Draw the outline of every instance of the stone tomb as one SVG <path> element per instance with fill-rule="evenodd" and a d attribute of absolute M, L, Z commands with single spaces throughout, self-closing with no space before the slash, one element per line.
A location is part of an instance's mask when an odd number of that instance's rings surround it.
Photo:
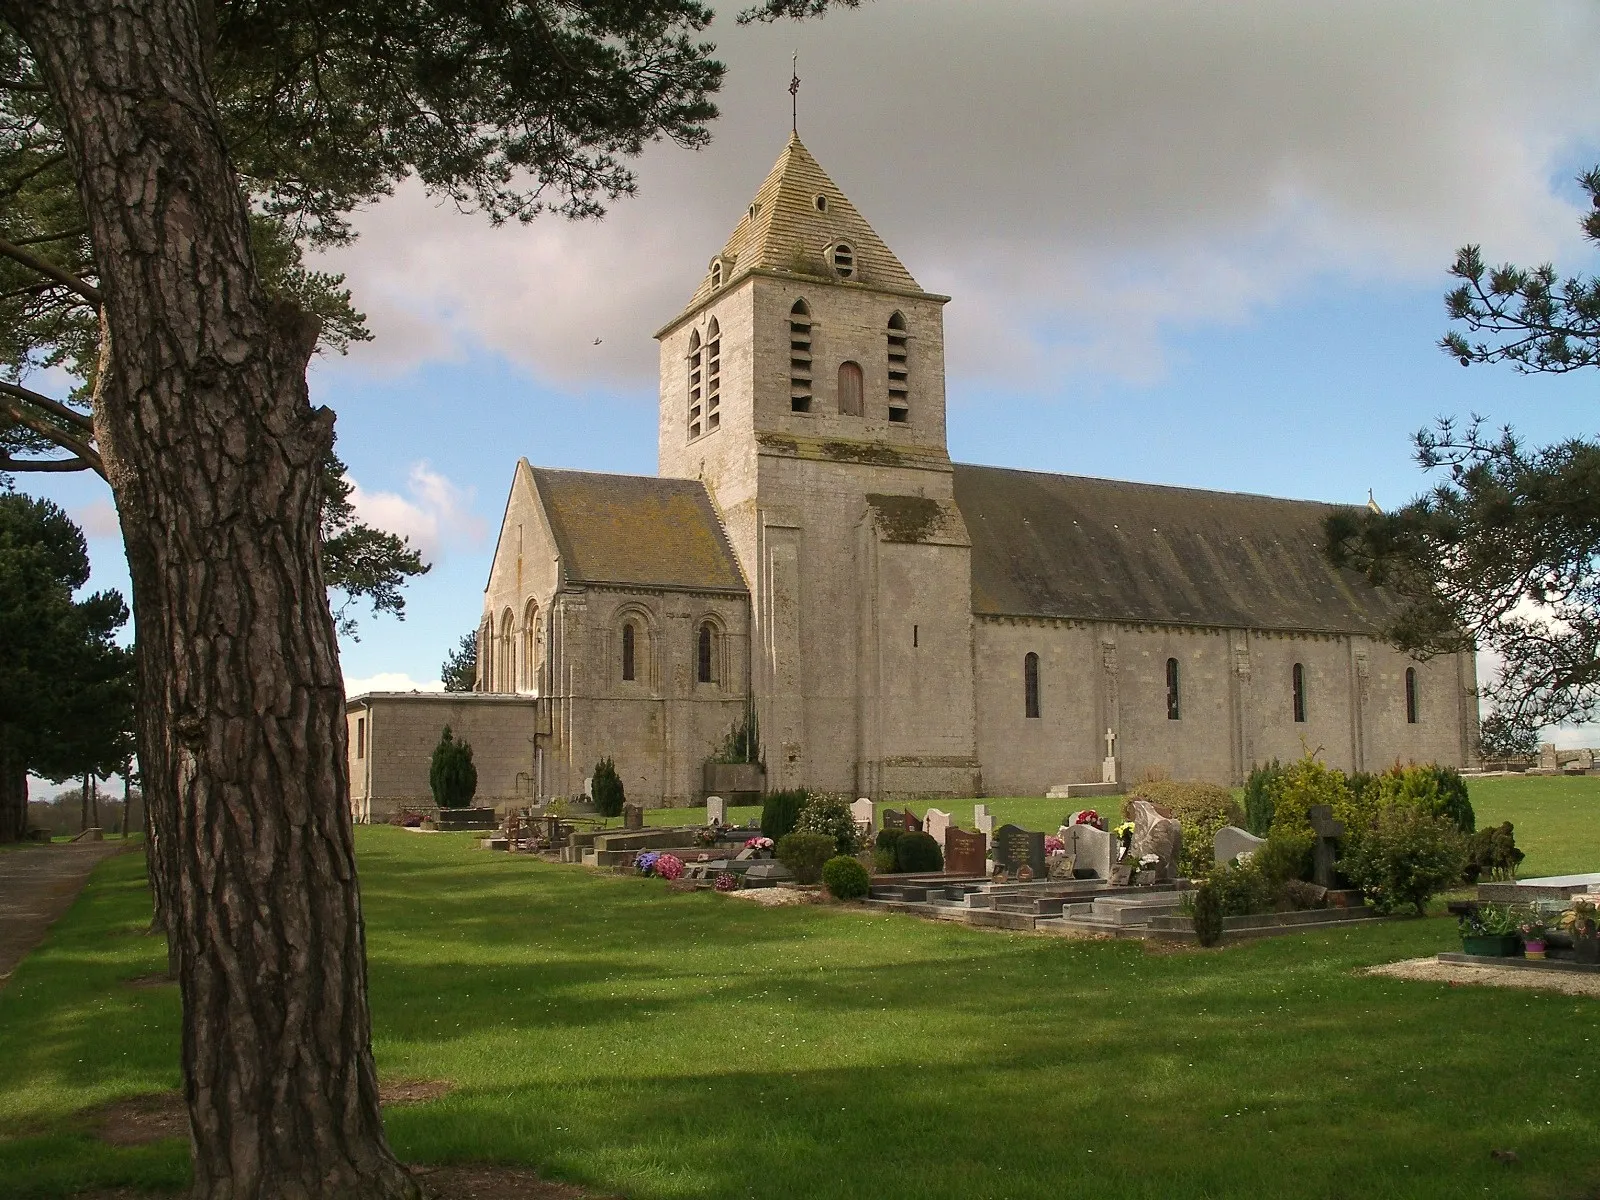
<path fill-rule="evenodd" d="M 1214 836 L 1214 860 L 1219 865 L 1232 863 L 1242 854 L 1252 854 L 1265 843 L 1265 839 L 1257 837 L 1245 830 L 1232 826 L 1224 826 L 1218 830 Z"/>
<path fill-rule="evenodd" d="M 952 825 L 951 814 L 942 810 L 930 808 L 926 813 L 923 819 L 923 832 L 931 835 L 940 846 L 944 846 L 946 832 Z"/>
<path fill-rule="evenodd" d="M 728 803 L 723 797 L 713 795 L 706 798 L 706 825 L 711 826 L 719 826 L 728 824 Z"/>
<path fill-rule="evenodd" d="M 1047 871 L 1044 833 L 1028 830 L 1008 823 L 994 832 L 991 858 L 996 869 L 1003 868 L 1012 879 L 1025 864 L 1030 868 L 1036 880 L 1045 880 Z"/>
<path fill-rule="evenodd" d="M 964 831 L 960 827 L 951 825 L 944 832 L 944 869 L 947 874 L 981 877 L 988 875 L 987 856 L 987 837 L 981 833 Z"/>

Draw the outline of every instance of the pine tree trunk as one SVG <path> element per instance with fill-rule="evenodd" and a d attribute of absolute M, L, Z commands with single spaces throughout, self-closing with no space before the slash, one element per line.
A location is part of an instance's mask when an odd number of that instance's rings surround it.
<path fill-rule="evenodd" d="M 341 671 L 319 560 L 319 459 L 331 440 L 332 414 L 310 407 L 304 377 L 316 330 L 304 315 L 268 305 L 252 262 L 245 202 L 226 150 L 206 76 L 195 0 L 0 0 L 0 12 L 30 44 L 63 118 L 106 297 L 110 350 L 95 409 L 96 436 L 114 491 L 129 560 L 141 668 L 146 800 L 164 847 L 159 853 L 184 1010 L 183 1062 L 194 1158 L 194 1196 L 224 1200 L 417 1197 L 418 1187 L 389 1151 L 382 1130 L 370 1040 L 364 945 L 349 809 Z"/>
<path fill-rule="evenodd" d="M 0 738 L 0 843 L 20 841 L 27 836 L 27 769 L 24 758 Z"/>

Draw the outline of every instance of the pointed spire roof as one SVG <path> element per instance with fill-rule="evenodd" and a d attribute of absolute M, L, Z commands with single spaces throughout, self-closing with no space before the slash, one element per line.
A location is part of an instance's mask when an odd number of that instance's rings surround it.
<path fill-rule="evenodd" d="M 922 288 L 792 132 L 787 144 L 721 253 L 724 286 L 750 271 L 761 270 L 808 276 L 833 282 L 838 279 L 826 257 L 829 246 L 844 242 L 852 250 L 854 269 L 850 282 L 896 291 L 921 292 Z M 712 278 L 708 270 L 688 307 L 694 308 L 713 293 Z"/>

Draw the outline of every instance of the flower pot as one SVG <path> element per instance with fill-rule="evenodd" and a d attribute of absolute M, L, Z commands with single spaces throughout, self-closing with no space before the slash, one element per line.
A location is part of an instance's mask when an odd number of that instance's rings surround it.
<path fill-rule="evenodd" d="M 1523 943 L 1524 957 L 1534 960 L 1542 960 L 1546 958 L 1546 943 L 1541 939 L 1526 939 Z"/>
<path fill-rule="evenodd" d="M 1495 935 L 1464 935 L 1462 939 L 1463 952 L 1469 955 L 1495 957 L 1517 957 L 1521 949 L 1521 939 L 1516 933 Z"/>
<path fill-rule="evenodd" d="M 1593 935 L 1586 936 L 1577 935 L 1573 936 L 1573 960 L 1579 963 L 1592 964 L 1600 964 L 1600 937 Z"/>

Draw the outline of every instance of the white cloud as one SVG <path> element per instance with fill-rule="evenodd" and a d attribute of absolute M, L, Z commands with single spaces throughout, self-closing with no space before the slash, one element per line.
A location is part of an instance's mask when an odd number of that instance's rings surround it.
<path fill-rule="evenodd" d="M 354 478 L 346 477 L 352 486 L 350 501 L 360 519 L 367 524 L 403 536 L 431 562 L 447 551 L 450 545 L 463 541 L 475 546 L 484 540 L 487 522 L 472 510 L 475 489 L 459 487 L 424 461 L 412 464 L 408 476 L 406 497 L 393 492 L 367 491 Z"/>
<path fill-rule="evenodd" d="M 86 538 L 121 538 L 121 532 L 116 509 L 109 500 L 95 500 L 72 508 L 69 513 L 72 520 L 82 528 Z"/>
<path fill-rule="evenodd" d="M 377 692 L 441 692 L 445 690 L 442 682 L 438 680 L 416 681 L 404 672 L 382 672 L 372 676 L 345 680 L 345 689 L 348 697 Z"/>
<path fill-rule="evenodd" d="M 779 151 L 787 131 L 789 52 L 800 49 L 801 128 L 808 145 L 924 285 L 955 296 L 947 316 L 952 374 L 1041 386 L 1071 371 L 1159 377 L 1162 335 L 1173 329 L 1244 320 L 1261 307 L 1309 291 L 1328 274 L 1366 284 L 1439 284 L 1457 245 L 1479 240 L 1493 260 L 1573 256 L 1580 248 L 1568 157 L 1600 140 L 1600 83 L 1587 52 L 1600 38 L 1600 9 L 1572 0 L 1524 7 L 1469 0 L 1448 7 L 1377 0 L 1318 7 L 1287 0 L 1238 5 L 1119 0 L 1035 0 L 1004 5 L 888 0 L 803 25 L 738 30 L 719 17 L 720 53 L 730 68 L 712 148 L 697 154 L 655 145 L 639 164 L 641 192 L 596 224 L 549 219 L 496 229 L 408 187 L 361 218 L 362 241 L 330 262 L 348 275 L 379 339 L 351 352 L 356 364 L 404 366 L 486 345 L 559 385 L 647 385 L 657 370 L 652 332 L 679 310 Z"/>

